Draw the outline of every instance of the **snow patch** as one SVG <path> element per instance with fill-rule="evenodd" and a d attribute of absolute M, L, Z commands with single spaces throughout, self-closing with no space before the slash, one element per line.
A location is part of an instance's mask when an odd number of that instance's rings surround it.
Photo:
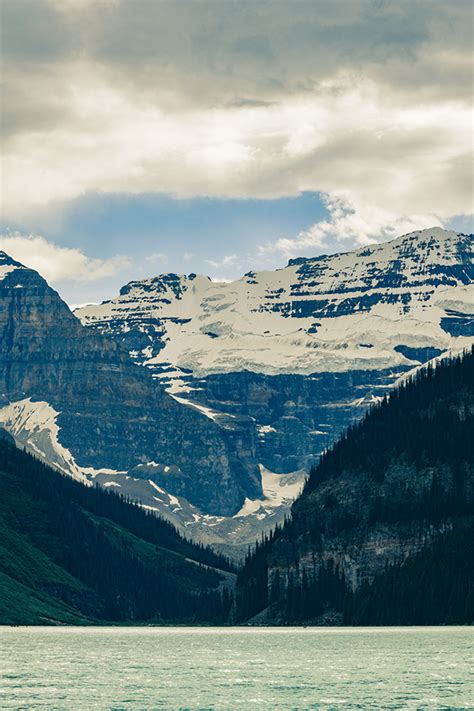
<path fill-rule="evenodd" d="M 152 480 L 148 480 L 148 483 L 157 491 L 161 494 L 167 495 L 165 494 L 167 493 L 154 482 Z"/>
<path fill-rule="evenodd" d="M 224 413 L 214 410 L 208 407 L 179 396 L 173 393 L 170 393 L 173 398 L 178 402 L 189 407 L 196 410 L 212 420 L 216 421 L 220 418 L 222 418 L 224 414 L 226 418 L 235 418 L 235 415 Z M 224 424 L 221 421 L 220 424 Z"/>
<path fill-rule="evenodd" d="M 260 464 L 259 466 L 261 475 L 262 487 L 264 498 L 253 500 L 246 498 L 244 504 L 234 518 L 245 517 L 260 512 L 257 518 L 269 515 L 273 509 L 286 505 L 287 506 L 296 499 L 301 492 L 307 476 L 304 471 L 300 471 L 288 474 L 279 474 L 272 472 Z"/>
<path fill-rule="evenodd" d="M 86 483 L 87 479 L 82 469 L 77 465 L 70 451 L 63 447 L 58 440 L 59 428 L 57 421 L 59 414 L 49 403 L 42 401 L 32 401 L 31 397 L 11 403 L 0 410 L 0 425 L 13 435 L 15 439 L 28 446 L 34 454 L 47 461 L 64 472 Z"/>
<path fill-rule="evenodd" d="M 1 281 L 10 273 L 17 270 L 18 268 L 19 267 L 13 265 L 7 264 L 0 264 L 0 281 Z"/>
<path fill-rule="evenodd" d="M 269 433 L 275 432 L 277 431 L 273 426 L 267 425 L 260 425 L 262 426 L 257 426 L 258 434 L 258 435 L 262 437 Z"/>

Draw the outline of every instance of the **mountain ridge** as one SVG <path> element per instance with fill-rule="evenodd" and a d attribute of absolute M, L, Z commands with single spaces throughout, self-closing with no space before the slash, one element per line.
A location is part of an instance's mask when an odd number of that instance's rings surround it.
<path fill-rule="evenodd" d="M 75 475 L 83 473 L 92 477 L 101 472 L 126 474 L 145 462 L 157 461 L 159 465 L 146 479 L 153 478 L 157 484 L 169 482 L 174 493 L 187 495 L 196 504 L 205 503 L 211 513 L 232 512 L 238 510 L 248 494 L 261 494 L 257 465 L 252 462 L 253 435 L 246 430 L 244 418 L 236 419 L 233 431 L 228 431 L 189 408 L 184 408 L 155 383 L 147 370 L 137 366 L 119 343 L 83 326 L 57 294 L 37 272 L 3 257 L 0 270 L 0 423 L 47 460 Z M 217 483 L 219 477 L 228 482 L 225 493 Z M 199 483 L 192 479 L 197 466 L 199 470 Z"/>
<path fill-rule="evenodd" d="M 402 235 L 388 242 L 368 245 L 349 252 L 290 260 L 290 266 L 273 271 L 250 272 L 234 282 L 214 284 L 207 276 L 167 274 L 126 284 L 116 299 L 75 311 L 85 325 L 118 339 L 138 364 L 149 368 L 155 378 L 182 404 L 196 409 L 217 421 L 240 414 L 255 419 L 257 462 L 266 469 L 281 475 L 308 469 L 347 426 L 359 418 L 370 404 L 388 392 L 403 374 L 441 354 L 454 351 L 470 343 L 474 335 L 473 236 L 436 227 Z"/>

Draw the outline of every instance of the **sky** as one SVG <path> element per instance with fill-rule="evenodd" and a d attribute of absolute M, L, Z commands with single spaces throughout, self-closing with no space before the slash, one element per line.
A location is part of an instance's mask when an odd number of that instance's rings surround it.
<path fill-rule="evenodd" d="M 460 0 L 79 0 L 0 0 L 2 97 L 1 121 L 2 137 L 0 248 L 41 272 L 71 305 L 112 298 L 123 283 L 165 272 L 204 273 L 218 280 L 231 280 L 250 270 L 284 267 L 288 258 L 344 251 L 436 224 L 472 233 L 472 117 L 472 3 Z"/>

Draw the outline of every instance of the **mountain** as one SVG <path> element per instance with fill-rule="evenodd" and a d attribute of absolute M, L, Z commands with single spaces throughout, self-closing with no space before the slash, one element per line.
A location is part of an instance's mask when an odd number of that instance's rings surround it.
<path fill-rule="evenodd" d="M 195 520 L 182 499 L 176 516 L 181 516 L 180 525 L 207 541 L 222 545 L 227 541 L 242 545 L 283 519 L 293 495 L 301 489 L 306 472 L 349 424 L 356 421 L 407 372 L 439 354 L 466 346 L 474 337 L 473 236 L 435 228 L 404 235 L 388 243 L 371 245 L 345 254 L 291 260 L 287 267 L 276 271 L 250 272 L 232 283 L 215 283 L 205 276 L 167 274 L 125 285 L 116 299 L 84 307 L 75 312 L 87 328 L 115 338 L 138 364 L 145 367 L 178 403 L 224 427 L 231 428 L 238 417 L 255 445 L 254 459 L 261 469 L 263 493 L 258 496 L 247 495 L 245 505 L 231 517 Z M 268 479 L 278 488 L 277 497 L 268 494 Z M 277 474 L 290 476 L 292 489 Z"/>
<path fill-rule="evenodd" d="M 53 624 L 64 623 L 83 624 L 137 621 L 204 623 L 223 623 L 228 615 L 235 576 L 227 560 L 182 538 L 171 525 L 109 491 L 84 485 L 49 468 L 30 455 L 19 450 L 3 434 L 0 443 L 0 624 Z"/>
<path fill-rule="evenodd" d="M 262 494 L 259 470 L 255 458 L 255 441 L 244 417 L 234 417 L 231 427 L 218 424 L 191 408 L 182 406 L 154 381 L 148 369 L 138 367 L 118 342 L 83 326 L 57 294 L 38 273 L 0 253 L 0 424 L 47 462 L 82 480 L 94 480 L 114 486 L 130 496 L 140 495 L 140 486 L 156 495 L 163 485 L 172 493 L 184 496 L 195 506 L 205 506 L 207 512 L 218 515 L 237 512 L 247 497 L 256 497 Z"/>
<path fill-rule="evenodd" d="M 118 491 L 174 523 L 184 534 L 238 558 L 261 534 L 282 521 L 304 483 L 307 471 L 329 445 L 405 374 L 428 359 L 473 341 L 472 237 L 434 228 L 345 254 L 294 260 L 285 268 L 271 272 L 253 272 L 230 284 L 217 284 L 202 276 L 170 274 L 126 285 L 116 299 L 72 312 L 53 289 L 34 271 L 0 253 L 0 424 L 22 445 L 65 473 Z"/>
<path fill-rule="evenodd" d="M 474 403 L 474 347 L 460 357 L 439 359 L 405 381 L 332 446 L 312 471 L 301 496 L 293 505 L 291 518 L 250 555 L 238 579 L 236 619 L 290 623 L 405 624 L 470 623 L 474 621 Z"/>

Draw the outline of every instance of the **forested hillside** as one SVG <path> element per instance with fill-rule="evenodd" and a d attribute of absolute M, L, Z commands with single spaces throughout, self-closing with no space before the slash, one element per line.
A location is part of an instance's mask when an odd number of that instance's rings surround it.
<path fill-rule="evenodd" d="M 2 436 L 0 442 L 0 624 L 44 624 L 50 622 L 82 623 L 144 621 L 190 623 L 221 623 L 228 618 L 234 569 L 225 558 L 183 539 L 170 524 L 105 490 L 83 485 L 49 468 L 30 455 L 16 448 L 9 437 Z"/>
<path fill-rule="evenodd" d="M 293 505 L 292 518 L 269 539 L 261 542 L 239 575 L 235 619 L 247 620 L 258 614 L 261 621 L 367 624 L 419 624 L 474 621 L 474 552 L 472 544 L 474 529 L 474 350 L 467 354 L 426 367 L 404 383 L 329 449 L 311 473 L 302 495 Z"/>

